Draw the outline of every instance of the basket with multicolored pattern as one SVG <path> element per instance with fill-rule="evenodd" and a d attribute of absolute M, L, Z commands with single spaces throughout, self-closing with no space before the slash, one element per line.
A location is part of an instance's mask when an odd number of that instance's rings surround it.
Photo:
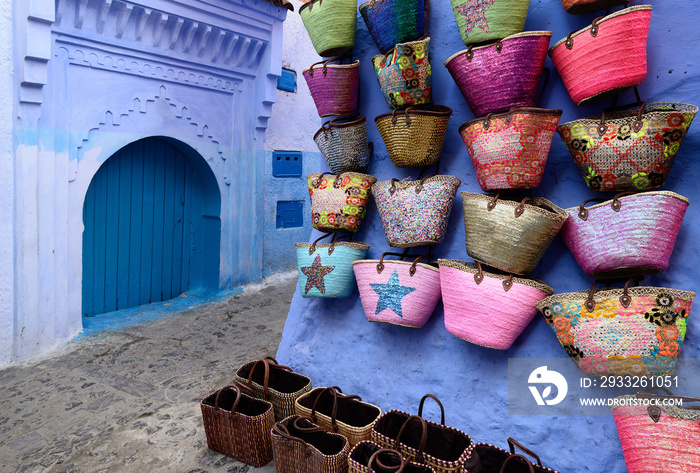
<path fill-rule="evenodd" d="M 325 173 L 312 173 L 307 176 L 307 183 L 310 196 L 311 206 L 312 225 L 316 229 L 323 232 L 349 232 L 354 233 L 359 230 L 368 205 L 372 186 L 376 181 L 375 176 L 353 172 L 344 172 L 337 175 L 325 171 Z"/>
<path fill-rule="evenodd" d="M 413 106 L 432 103 L 432 76 L 429 51 L 430 37 L 415 41 L 397 44 L 386 54 L 373 57 L 372 61 L 379 84 L 387 104 L 392 109 L 400 109 Z"/>

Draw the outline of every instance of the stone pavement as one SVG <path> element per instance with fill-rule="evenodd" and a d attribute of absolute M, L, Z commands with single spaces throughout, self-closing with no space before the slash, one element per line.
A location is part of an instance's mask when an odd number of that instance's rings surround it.
<path fill-rule="evenodd" d="M 110 473 L 121 472 L 171 472 L 274 473 L 274 463 L 255 469 L 208 449 L 202 423 L 199 401 L 210 392 L 230 382 L 236 368 L 248 361 L 276 353 L 297 279 L 289 277 L 255 291 L 247 291 L 223 302 L 215 303 L 150 322 L 75 340 L 58 355 L 29 366 L 17 366 L 0 371 L 0 472 Z"/>

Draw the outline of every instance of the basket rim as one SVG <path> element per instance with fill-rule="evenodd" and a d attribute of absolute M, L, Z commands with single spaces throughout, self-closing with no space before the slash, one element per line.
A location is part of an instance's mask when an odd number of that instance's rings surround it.
<path fill-rule="evenodd" d="M 457 188 L 461 185 L 461 180 L 454 176 L 443 174 L 437 175 L 427 178 L 423 181 L 423 185 L 433 182 L 449 182 Z M 420 180 L 405 180 L 411 177 L 401 180 L 397 180 L 396 185 L 397 189 L 407 189 L 421 182 Z M 385 180 L 387 181 L 375 182 L 372 186 L 373 193 L 375 188 L 380 189 L 387 186 L 391 186 L 393 180 Z"/>
<path fill-rule="evenodd" d="M 546 198 L 540 197 L 533 198 L 533 201 L 543 203 L 551 208 L 545 208 L 538 205 L 534 205 L 530 203 L 525 203 L 524 207 L 529 209 L 552 220 L 565 220 L 569 218 L 569 213 Z M 460 193 L 464 203 L 466 198 L 476 199 L 484 201 L 489 201 L 493 199 L 492 195 L 464 191 Z M 521 204 L 520 202 L 507 200 L 502 200 L 498 199 L 498 204 L 504 204 L 514 208 Z"/>
<path fill-rule="evenodd" d="M 508 40 L 522 38 L 522 37 L 539 36 L 543 36 L 552 37 L 552 31 L 540 30 L 535 31 L 526 31 L 514 34 L 507 36 L 500 40 L 501 44 L 502 43 Z M 456 52 L 443 62 L 446 67 L 448 63 L 452 60 L 461 55 L 466 54 L 469 48 Z M 495 46 L 499 40 L 491 42 L 487 44 L 476 47 L 472 47 L 471 50 L 475 51 Z"/>
<path fill-rule="evenodd" d="M 649 196 L 660 195 L 675 198 L 689 205 L 689 200 L 685 197 L 672 191 L 662 190 L 664 191 L 654 191 L 644 192 L 623 196 L 618 199 L 620 201 L 643 196 Z M 614 199 L 610 199 L 603 202 L 585 208 L 589 211 L 598 208 L 608 206 L 612 203 Z M 579 206 L 567 208 L 565 211 L 570 214 L 577 214 L 580 209 L 580 204 Z"/>
<path fill-rule="evenodd" d="M 657 406 L 668 415 L 678 419 L 696 421 L 700 420 L 700 411 L 676 406 L 678 405 L 664 405 L 660 402 Z M 625 394 L 614 399 L 625 400 L 629 400 L 638 399 L 635 394 Z M 617 406 L 612 408 L 613 412 L 617 409 L 626 406 Z"/>
<path fill-rule="evenodd" d="M 369 244 L 363 242 L 345 241 L 340 241 L 335 243 L 320 243 L 315 245 L 316 249 L 329 248 L 332 244 L 336 247 L 341 246 L 352 248 L 354 249 L 367 250 L 371 247 Z M 312 245 L 312 243 L 295 243 L 295 248 L 310 248 Z"/>
<path fill-rule="evenodd" d="M 373 264 L 380 263 L 380 259 L 365 259 L 353 261 L 353 266 L 356 264 Z M 413 261 L 389 260 L 385 259 L 382 264 L 392 263 L 408 265 L 410 266 L 413 265 Z M 417 267 L 420 266 L 435 272 L 439 272 L 439 267 L 435 267 L 428 264 L 420 262 L 416 264 Z"/>
<path fill-rule="evenodd" d="M 327 64 L 326 66 L 320 65 L 318 67 L 314 67 L 315 70 L 320 70 L 324 68 L 346 69 L 351 68 L 358 68 L 360 64 L 360 60 L 358 59 L 353 62 L 354 63 L 348 64 Z M 302 70 L 302 75 L 309 71 L 312 67 L 308 67 Z"/>
<path fill-rule="evenodd" d="M 442 105 L 433 104 L 429 109 L 406 109 L 396 110 L 396 114 L 390 112 L 378 115 L 375 119 L 375 124 L 386 118 L 392 118 L 393 115 L 399 118 L 403 115 L 410 114 L 415 115 L 438 116 L 436 117 L 451 116 L 453 110 L 449 107 Z"/>
<path fill-rule="evenodd" d="M 643 116 L 658 114 L 687 113 L 692 113 L 697 114 L 700 109 L 698 106 L 683 102 L 653 102 L 645 105 L 645 109 Z M 635 117 L 636 109 L 633 108 L 629 110 L 619 110 L 606 112 L 606 123 L 613 123 Z M 594 121 L 596 125 L 600 124 L 601 114 L 599 114 L 573 120 L 561 124 L 556 128 L 563 127 L 571 127 L 577 124 L 586 124 Z M 657 108 L 663 106 L 671 106 L 676 107 L 672 110 Z M 618 114 L 625 114 L 628 113 L 631 115 L 617 117 Z M 683 110 L 680 108 L 686 108 Z"/>
<path fill-rule="evenodd" d="M 410 45 L 422 43 L 428 44 L 431 40 L 431 36 L 425 36 L 416 40 L 399 43 L 395 44 L 393 48 L 389 49 L 386 53 L 376 55 L 372 57 L 370 61 L 374 64 L 374 60 L 378 58 L 381 59 L 389 55 L 391 51 L 395 50 L 397 45 Z"/>
<path fill-rule="evenodd" d="M 628 295 L 632 297 L 643 296 L 653 294 L 666 294 L 683 299 L 693 299 L 696 294 L 692 291 L 687 291 L 671 288 L 667 288 L 652 286 L 639 286 L 628 288 Z M 582 291 L 554 294 L 536 303 L 536 307 L 540 310 L 554 303 L 560 302 L 581 301 L 585 302 L 588 298 L 588 289 Z M 601 289 L 594 292 L 593 301 L 598 302 L 609 299 L 614 299 L 618 298 L 624 294 L 624 288 L 612 288 L 608 289 Z"/>
<path fill-rule="evenodd" d="M 353 171 L 349 171 L 341 174 L 360 177 L 367 180 L 371 181 L 372 183 L 376 182 L 376 177 L 368 174 Z M 307 182 L 312 179 L 316 179 L 321 177 L 322 173 L 318 172 L 310 173 L 306 178 Z M 333 179 L 337 178 L 338 174 L 326 174 L 324 177 L 328 179 L 333 178 Z"/>
<path fill-rule="evenodd" d="M 332 123 L 326 127 L 324 123 L 316 132 L 313 137 L 314 141 L 320 133 L 330 130 L 334 128 L 343 128 L 361 125 L 366 122 L 366 118 L 364 115 L 360 115 L 355 119 L 351 119 L 353 118 L 348 116 L 347 121 L 339 123 Z"/>
<path fill-rule="evenodd" d="M 613 19 L 617 17 L 638 11 L 652 10 L 652 5 L 636 5 L 610 14 L 604 17 L 596 23 L 599 25 L 606 21 Z M 566 42 L 567 38 L 568 37 L 564 37 L 549 48 L 550 56 L 554 49 L 560 46 Z M 571 36 L 572 39 L 581 34 L 591 29 L 593 25 L 591 24 L 586 27 L 576 31 Z"/>
<path fill-rule="evenodd" d="M 549 296 L 554 293 L 554 289 L 542 281 L 535 278 L 519 276 L 513 274 L 512 282 L 540 290 Z M 472 274 L 477 274 L 477 269 L 476 264 L 460 260 L 438 258 L 438 263 L 439 265 L 463 271 Z M 494 279 L 505 280 L 509 279 L 509 275 L 502 275 L 481 269 L 485 277 L 490 277 Z"/>
<path fill-rule="evenodd" d="M 465 129 L 473 125 L 484 121 L 488 118 L 492 119 L 503 118 L 512 115 L 519 114 L 531 114 L 547 116 L 562 116 L 563 110 L 559 109 L 548 109 L 533 107 L 513 107 L 508 111 L 472 119 L 466 122 L 459 127 L 458 132 L 460 133 Z"/>

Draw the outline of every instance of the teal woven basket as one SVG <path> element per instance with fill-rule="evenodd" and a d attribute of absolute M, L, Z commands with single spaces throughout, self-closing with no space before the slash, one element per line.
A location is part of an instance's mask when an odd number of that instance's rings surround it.
<path fill-rule="evenodd" d="M 350 296 L 355 289 L 356 285 L 355 277 L 352 265 L 353 261 L 364 259 L 370 245 L 360 242 L 347 242 L 343 241 L 327 244 L 301 243 L 295 244 L 299 274 L 299 284 L 302 297 L 309 298 L 341 298 Z"/>
<path fill-rule="evenodd" d="M 357 0 L 313 0 L 301 7 L 299 11 L 302 21 L 316 51 L 320 56 L 325 57 L 340 55 L 345 53 L 353 48 L 355 44 L 357 9 Z"/>
<path fill-rule="evenodd" d="M 522 32 L 524 27 L 530 0 L 450 0 L 457 24 L 464 44 L 468 46 L 472 44 L 502 39 L 510 35 Z"/>

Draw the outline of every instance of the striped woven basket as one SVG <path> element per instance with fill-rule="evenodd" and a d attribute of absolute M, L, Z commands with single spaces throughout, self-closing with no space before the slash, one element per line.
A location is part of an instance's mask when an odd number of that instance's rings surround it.
<path fill-rule="evenodd" d="M 485 443 L 475 443 L 472 455 L 465 464 L 465 472 L 493 473 L 500 473 L 503 466 L 508 458 L 515 454 L 516 447 L 523 451 L 535 459 L 537 463 L 532 465 L 532 473 L 558 473 L 557 471 L 543 466 L 538 455 L 523 446 L 512 438 L 508 438 L 508 443 L 510 447 L 510 452 L 493 445 Z M 521 459 L 517 468 L 513 466 L 505 472 L 517 471 L 523 473 L 527 471 L 527 462 Z"/>
<path fill-rule="evenodd" d="M 375 122 L 384 142 L 390 158 L 394 165 L 401 168 L 420 167 L 433 165 L 439 162 L 448 125 L 452 110 L 446 106 L 436 105 L 428 109 L 420 109 L 408 108 L 401 112 L 396 111 L 375 117 Z"/>
<path fill-rule="evenodd" d="M 262 359 L 244 364 L 236 372 L 235 381 L 248 386 L 254 391 L 257 398 L 266 400 L 272 404 L 274 409 L 275 420 L 278 421 L 295 413 L 295 402 L 298 397 L 311 390 L 313 384 L 309 378 L 301 374 L 293 372 L 289 367 L 281 365 L 272 357 L 267 357 Z"/>
<path fill-rule="evenodd" d="M 339 434 L 329 432 L 314 424 L 309 418 L 293 415 L 273 425 L 271 434 L 276 473 L 348 473 L 348 458 L 350 447 L 347 439 Z"/>
<path fill-rule="evenodd" d="M 413 41 L 427 34 L 427 28 L 429 12 L 429 0 L 370 0 L 359 5 L 359 11 L 377 47 L 383 54 L 393 48 L 395 44 Z"/>
<path fill-rule="evenodd" d="M 354 233 L 358 231 L 364 218 L 369 201 L 372 185 L 377 181 L 374 176 L 361 173 L 345 172 L 337 175 L 330 173 L 313 173 L 307 176 L 307 183 L 310 195 L 312 224 L 315 229 L 324 232 L 347 232 Z"/>
<path fill-rule="evenodd" d="M 489 45 L 470 47 L 451 56 L 444 63 L 475 116 L 481 117 L 491 113 L 499 113 L 506 112 L 514 107 L 536 107 L 551 35 L 551 31 L 532 31 L 512 35 Z"/>
<path fill-rule="evenodd" d="M 675 369 L 687 328 L 687 322 L 695 292 L 657 287 L 629 287 L 633 280 L 629 280 L 623 289 L 616 288 L 596 291 L 594 282 L 589 291 L 559 294 L 545 298 L 536 305 L 568 354 L 583 373 L 593 376 L 670 376 Z"/>
<path fill-rule="evenodd" d="M 439 259 L 440 271 L 440 280 L 444 310 L 444 323 L 448 332 L 463 340 L 493 349 L 507 350 L 526 327 L 537 313 L 536 303 L 553 293 L 553 289 L 545 284 L 533 279 L 515 278 L 511 275 L 501 274 L 494 272 L 484 272 L 479 263 L 473 264 L 455 260 Z"/>
<path fill-rule="evenodd" d="M 569 14 L 586 14 L 609 9 L 617 6 L 626 5 L 633 0 L 561 0 L 562 5 Z"/>
<path fill-rule="evenodd" d="M 643 82 L 647 73 L 647 39 L 652 9 L 651 5 L 641 5 L 622 10 L 595 20 L 586 28 L 573 32 L 550 48 L 549 54 L 574 103 L 581 105 L 614 95 Z"/>
<path fill-rule="evenodd" d="M 468 46 L 472 44 L 501 39 L 513 34 L 523 31 L 530 1 L 526 0 L 482 0 L 478 1 L 468 0 L 450 0 L 455 18 L 464 44 Z"/>
<path fill-rule="evenodd" d="M 544 198 L 527 198 L 520 202 L 501 200 L 498 194 L 494 197 L 483 194 L 462 192 L 467 253 L 472 259 L 507 272 L 522 275 L 531 273 L 569 216 L 566 211 Z"/>
<path fill-rule="evenodd" d="M 322 125 L 313 138 L 328 164 L 332 173 L 337 174 L 350 171 L 357 172 L 365 172 L 369 165 L 373 146 L 368 141 L 366 120 L 365 116 L 337 116 Z"/>
<path fill-rule="evenodd" d="M 393 449 L 383 448 L 379 445 L 370 441 L 363 441 L 354 446 L 349 455 L 348 461 L 349 467 L 349 473 L 394 473 L 398 472 L 407 473 L 434 473 L 435 470 L 427 466 L 408 461 L 399 451 Z"/>
<path fill-rule="evenodd" d="M 358 108 L 359 84 L 359 60 L 347 65 L 339 64 L 329 64 L 329 62 L 340 58 L 332 58 L 327 61 L 318 62 L 303 70 L 303 74 L 317 109 L 319 116 L 323 117 L 335 115 L 345 115 L 355 113 Z M 323 63 L 322 67 L 314 67 Z"/>
<path fill-rule="evenodd" d="M 384 55 L 373 56 L 372 61 L 378 81 L 388 107 L 393 110 L 432 103 L 432 73 L 430 61 L 430 38 L 426 37 L 415 41 L 396 44 L 393 49 Z"/>
<path fill-rule="evenodd" d="M 355 44 L 357 9 L 357 0 L 312 0 L 302 5 L 299 11 L 304 26 L 318 55 L 324 57 L 336 56 L 347 52 L 353 48 Z"/>
<path fill-rule="evenodd" d="M 666 270 L 689 202 L 685 197 L 669 191 L 654 191 L 630 195 L 619 194 L 612 199 L 586 208 L 587 203 L 591 201 L 599 201 L 604 199 L 593 199 L 585 201 L 578 207 L 571 208 L 566 210 L 570 216 L 562 228 L 562 236 L 567 246 L 580 266 L 587 275 L 597 278 L 606 278 L 629 277 L 633 275 L 655 274 Z"/>
<path fill-rule="evenodd" d="M 382 414 L 381 408 L 363 401 L 359 396 L 342 394 L 338 387 L 318 387 L 296 399 L 295 410 L 298 415 L 310 417 L 319 426 L 329 431 L 341 434 L 347 438 L 351 447 L 364 440 L 369 440 L 372 426 Z"/>
<path fill-rule="evenodd" d="M 663 389 L 671 395 L 657 395 L 645 393 L 617 397 L 612 409 L 628 473 L 644 473 L 653 472 L 676 473 L 700 472 L 700 405 L 687 405 L 691 403 L 699 403 L 700 399 L 673 395 L 670 391 Z M 669 400 L 682 401 L 682 405 L 663 405 Z M 653 401 L 658 405 L 649 405 Z"/>

